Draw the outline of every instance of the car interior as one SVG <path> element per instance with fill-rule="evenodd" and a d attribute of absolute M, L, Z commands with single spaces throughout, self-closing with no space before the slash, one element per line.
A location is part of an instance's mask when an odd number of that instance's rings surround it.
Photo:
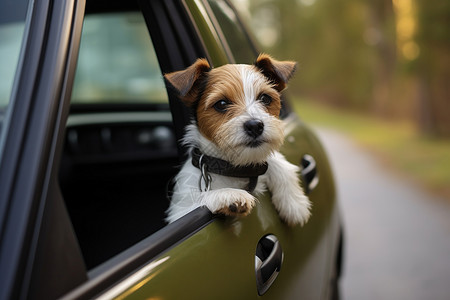
<path fill-rule="evenodd" d="M 129 12 L 118 12 L 96 13 L 96 6 L 90 6 L 88 1 L 81 39 L 79 56 L 72 95 L 70 113 L 66 128 L 65 143 L 60 170 L 60 186 L 87 268 L 91 269 L 131 246 L 165 226 L 164 215 L 169 203 L 167 196 L 168 185 L 176 173 L 179 162 L 176 138 L 163 78 L 143 15 L 131 5 Z"/>

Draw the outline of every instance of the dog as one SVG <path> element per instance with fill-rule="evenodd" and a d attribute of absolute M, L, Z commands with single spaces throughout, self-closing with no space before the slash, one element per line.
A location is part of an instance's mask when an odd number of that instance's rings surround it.
<path fill-rule="evenodd" d="M 292 226 L 299 224 L 303 226 L 309 220 L 311 204 L 300 185 L 298 175 L 299 167 L 288 162 L 279 150 L 284 141 L 283 122 L 279 118 L 281 106 L 281 93 L 296 69 L 296 62 L 288 61 L 279 61 L 266 54 L 260 54 L 253 65 L 229 64 L 212 69 L 206 59 L 199 59 L 187 69 L 170 73 L 164 75 L 167 84 L 192 111 L 194 120 L 187 127 L 182 143 L 188 147 L 189 157 L 175 178 L 175 183 L 166 221 L 171 223 L 199 206 L 206 206 L 212 213 L 230 216 L 247 216 L 258 201 L 254 196 L 264 193 L 268 188 L 271 192 L 273 205 L 283 221 Z"/>

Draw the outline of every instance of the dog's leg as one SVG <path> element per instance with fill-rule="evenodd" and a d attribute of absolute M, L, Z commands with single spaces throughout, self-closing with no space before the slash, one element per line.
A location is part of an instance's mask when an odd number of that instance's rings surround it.
<path fill-rule="evenodd" d="M 281 153 L 275 152 L 268 160 L 269 167 L 267 171 L 267 185 L 272 193 L 272 201 L 280 216 L 287 224 L 292 226 L 297 224 L 304 225 L 308 220 L 310 216 L 310 210 L 311 204 L 308 198 L 304 193 L 302 188 L 301 188 L 298 176 L 299 171 L 299 167 L 289 163 Z"/>
<path fill-rule="evenodd" d="M 229 216 L 245 216 L 249 214 L 256 203 L 256 198 L 244 190 L 231 188 L 221 188 L 221 189 L 204 192 L 201 193 L 201 200 L 202 204 L 206 206 L 210 211 L 214 213 L 223 214 Z"/>
<path fill-rule="evenodd" d="M 199 186 L 200 170 L 192 165 L 189 159 L 175 178 L 176 183 L 173 193 L 169 208 L 168 207 L 166 221 L 170 223 L 176 220 L 196 208 L 202 206 L 206 206 L 211 212 L 231 216 L 243 216 L 248 215 L 256 203 L 256 199 L 245 190 L 233 188 L 220 188 L 208 191 L 200 191 Z"/>

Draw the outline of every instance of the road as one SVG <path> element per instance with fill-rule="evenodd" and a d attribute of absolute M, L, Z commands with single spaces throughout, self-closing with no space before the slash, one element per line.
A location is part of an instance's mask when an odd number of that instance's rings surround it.
<path fill-rule="evenodd" d="M 344 274 L 341 283 L 342 298 L 346 300 L 395 299 L 423 299 L 450 300 L 450 202 L 431 195 L 415 184 L 394 174 L 376 159 L 343 135 L 331 130 L 320 128 L 315 128 L 328 153 L 334 170 L 345 228 Z"/>

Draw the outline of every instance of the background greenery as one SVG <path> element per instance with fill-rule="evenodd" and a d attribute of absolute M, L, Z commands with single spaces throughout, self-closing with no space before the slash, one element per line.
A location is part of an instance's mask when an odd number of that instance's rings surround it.
<path fill-rule="evenodd" d="M 299 62 L 299 69 L 296 76 L 290 84 L 289 92 L 297 99 L 304 99 L 295 106 L 301 108 L 301 115 L 307 120 L 345 131 L 378 154 L 387 162 L 429 186 L 434 190 L 449 196 L 450 170 L 450 1 L 444 0 L 233 0 L 235 6 L 242 11 L 263 49 L 278 59 L 291 59 Z"/>
<path fill-rule="evenodd" d="M 376 155 L 382 165 L 390 170 L 398 173 L 409 178 L 413 183 L 426 188 L 434 193 L 450 200 L 450 140 L 428 137 L 419 133 L 410 122 L 392 120 L 388 121 L 354 112 L 338 109 L 302 99 L 294 98 L 294 108 L 306 122 L 315 126 L 333 128 L 349 136 L 365 149 Z"/>

